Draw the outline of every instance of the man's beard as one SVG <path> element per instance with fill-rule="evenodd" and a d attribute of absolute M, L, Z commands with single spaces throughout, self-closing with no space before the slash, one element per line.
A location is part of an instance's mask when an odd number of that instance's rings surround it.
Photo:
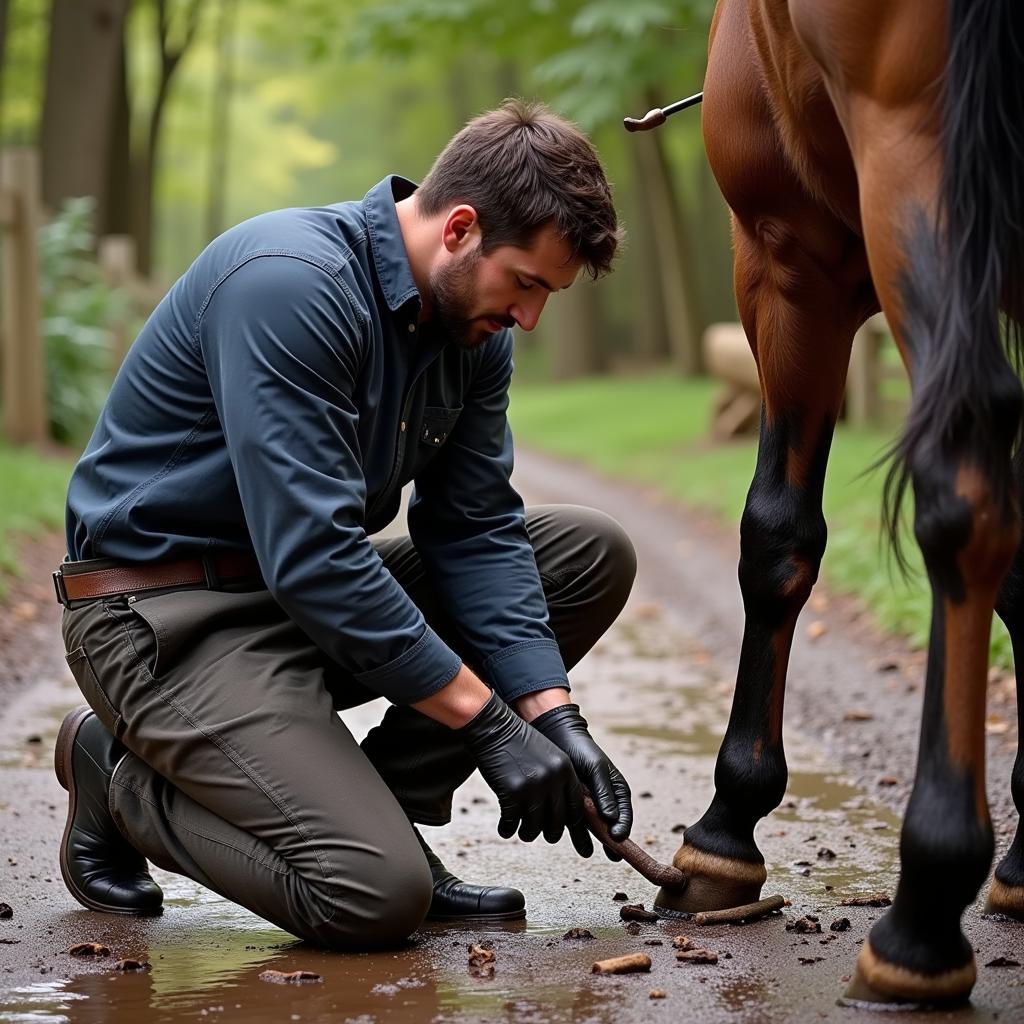
<path fill-rule="evenodd" d="M 475 347 L 487 340 L 490 335 L 481 332 L 480 317 L 473 317 L 475 270 L 482 254 L 478 246 L 457 261 L 445 264 L 432 273 L 428 284 L 432 309 L 432 317 L 438 329 L 451 343 L 467 349 Z M 503 316 L 495 316 L 493 320 L 504 324 L 507 318 Z"/>

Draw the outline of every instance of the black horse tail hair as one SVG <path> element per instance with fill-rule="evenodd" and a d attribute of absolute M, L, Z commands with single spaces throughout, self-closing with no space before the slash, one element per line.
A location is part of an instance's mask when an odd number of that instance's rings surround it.
<path fill-rule="evenodd" d="M 913 372 L 913 399 L 904 431 L 891 452 L 894 458 L 885 482 L 883 523 L 901 570 L 908 568 L 900 546 L 900 507 L 915 467 L 925 466 L 950 446 L 968 456 L 989 479 L 996 503 L 1013 508 L 1009 455 L 1021 447 L 1022 407 L 1021 373 L 1024 311 L 1024 5 L 1021 0 L 948 0 L 948 54 L 942 98 L 941 191 L 937 221 L 922 214 L 907 236 L 907 269 L 901 282 L 904 318 L 902 325 Z"/>

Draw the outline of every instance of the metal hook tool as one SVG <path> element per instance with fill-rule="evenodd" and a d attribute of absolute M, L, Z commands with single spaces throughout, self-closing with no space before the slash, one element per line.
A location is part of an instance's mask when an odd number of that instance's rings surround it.
<path fill-rule="evenodd" d="M 625 129 L 630 132 L 634 132 L 651 130 L 663 124 L 668 116 L 701 102 L 703 98 L 703 91 L 662 108 L 655 108 L 649 111 L 640 119 L 626 117 L 623 122 Z"/>

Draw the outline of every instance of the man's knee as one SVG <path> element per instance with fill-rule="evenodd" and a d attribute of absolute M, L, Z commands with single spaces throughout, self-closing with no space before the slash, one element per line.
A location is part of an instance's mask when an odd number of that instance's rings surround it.
<path fill-rule="evenodd" d="M 605 513 L 589 509 L 591 527 L 594 531 L 602 562 L 607 566 L 606 573 L 613 590 L 621 599 L 619 603 L 620 609 L 625 603 L 631 590 L 637 571 L 637 557 L 633 543 L 619 522 Z"/>
<path fill-rule="evenodd" d="M 397 843 L 384 858 L 374 861 L 372 872 L 366 872 L 364 877 L 348 877 L 342 885 L 320 888 L 320 903 L 327 911 L 326 920 L 303 937 L 332 948 L 354 950 L 400 946 L 420 925 L 429 909 L 432 893 L 432 878 L 425 857 L 414 840 L 411 844 Z"/>
<path fill-rule="evenodd" d="M 619 522 L 605 512 L 588 507 L 571 508 L 575 528 L 585 543 L 580 546 L 580 552 L 586 552 L 589 564 L 576 566 L 581 573 L 591 576 L 601 603 L 610 608 L 612 620 L 625 604 L 636 576 L 637 560 L 633 543 Z"/>

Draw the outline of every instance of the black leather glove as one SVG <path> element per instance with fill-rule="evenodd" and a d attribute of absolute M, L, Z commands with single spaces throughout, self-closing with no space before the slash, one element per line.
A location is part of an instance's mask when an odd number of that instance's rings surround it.
<path fill-rule="evenodd" d="M 547 842 L 556 843 L 567 828 L 575 848 L 583 856 L 591 856 L 593 846 L 585 821 L 579 783 L 569 758 L 553 744 L 520 718 L 493 692 L 490 699 L 469 723 L 457 730 L 476 762 L 486 782 L 498 797 L 501 813 L 497 831 L 504 838 L 510 838 L 518 830 L 519 838 L 530 843 L 542 833 Z"/>
<path fill-rule="evenodd" d="M 627 838 L 631 829 L 633 817 L 630 788 L 620 772 L 589 734 L 586 721 L 580 713 L 578 704 L 567 704 L 544 712 L 529 723 L 568 755 L 580 783 L 588 789 L 599 812 L 609 825 L 609 833 L 613 839 L 620 840 Z M 605 847 L 609 859 L 620 860 L 620 856 Z"/>

